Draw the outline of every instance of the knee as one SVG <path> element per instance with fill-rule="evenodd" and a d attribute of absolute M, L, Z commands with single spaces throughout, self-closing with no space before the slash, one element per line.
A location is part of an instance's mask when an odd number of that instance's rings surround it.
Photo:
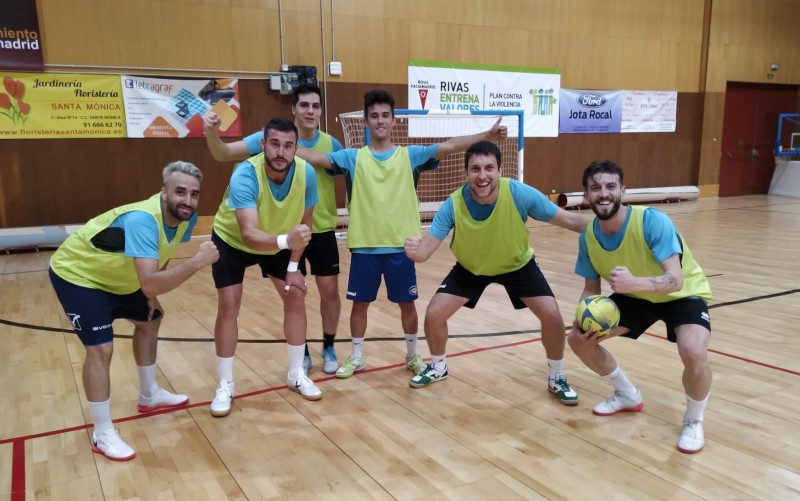
<path fill-rule="evenodd" d="M 440 325 L 446 323 L 449 317 L 442 307 L 440 308 L 432 304 L 430 304 L 426 310 L 424 323 L 426 327 L 431 326 Z"/>
<path fill-rule="evenodd" d="M 87 361 L 109 363 L 113 354 L 113 342 L 109 342 L 98 345 L 90 346 L 86 346 L 86 357 Z"/>
<path fill-rule="evenodd" d="M 698 373 L 704 371 L 708 365 L 707 350 L 698 348 L 686 350 L 681 353 L 681 357 L 684 365 L 689 372 Z"/>

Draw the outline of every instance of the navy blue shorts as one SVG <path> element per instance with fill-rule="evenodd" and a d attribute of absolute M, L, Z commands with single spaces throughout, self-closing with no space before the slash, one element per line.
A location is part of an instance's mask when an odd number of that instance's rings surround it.
<path fill-rule="evenodd" d="M 114 319 L 127 319 L 146 323 L 149 310 L 146 297 L 140 289 L 131 294 L 119 295 L 98 289 L 88 288 L 76 285 L 63 279 L 50 269 L 49 273 L 50 279 L 57 296 L 72 324 L 72 328 L 85 346 L 93 346 L 111 342 L 113 338 L 113 329 L 112 324 Z M 155 310 L 152 321 L 162 317 L 162 312 Z"/>
<path fill-rule="evenodd" d="M 519 309 L 527 308 L 520 298 L 548 296 L 555 297 L 544 276 L 533 258 L 521 268 L 512 272 L 491 276 L 475 275 L 458 263 L 455 264 L 438 289 L 437 293 L 444 293 L 466 298 L 468 302 L 464 305 L 468 308 L 474 308 L 487 286 L 492 283 L 497 283 L 504 287 L 514 308 Z"/>
<path fill-rule="evenodd" d="M 273 255 L 254 254 L 237 249 L 224 242 L 213 230 L 211 237 L 219 252 L 219 259 L 212 266 L 212 274 L 216 289 L 243 283 L 246 268 L 258 264 L 264 278 L 271 276 L 281 280 L 285 280 L 287 267 L 291 256 L 291 250 L 285 249 Z M 304 276 L 306 273 L 305 262 L 301 260 L 299 264 L 299 269 Z"/>
<path fill-rule="evenodd" d="M 384 254 L 372 254 L 352 253 L 347 294 L 347 299 L 362 302 L 373 302 L 377 297 L 377 292 L 381 283 L 381 277 L 385 279 L 388 298 L 391 302 L 397 303 L 412 301 L 418 299 L 416 276 L 414 263 L 402 252 Z"/>
<path fill-rule="evenodd" d="M 672 342 L 677 342 L 675 329 L 681 325 L 694 324 L 704 326 L 710 333 L 711 327 L 707 304 L 704 300 L 697 298 L 685 298 L 659 303 L 655 303 L 623 294 L 614 293 L 610 297 L 617 305 L 620 311 L 620 326 L 631 330 L 621 336 L 636 339 L 657 321 L 662 320 L 666 324 L 668 340 Z"/>

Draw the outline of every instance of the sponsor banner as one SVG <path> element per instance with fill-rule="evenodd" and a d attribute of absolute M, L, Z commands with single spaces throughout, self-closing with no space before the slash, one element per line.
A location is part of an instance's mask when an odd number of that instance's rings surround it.
<path fill-rule="evenodd" d="M 621 132 L 622 112 L 622 91 L 596 91 L 565 89 L 561 89 L 559 113 L 560 114 L 559 133 L 617 133 Z"/>
<path fill-rule="evenodd" d="M 215 112 L 222 120 L 219 132 L 220 137 L 241 137 L 241 126 L 238 84 L 238 79 L 184 80 L 160 78 L 150 78 L 121 75 L 124 104 L 127 120 L 128 137 L 151 138 L 203 137 L 202 116 L 208 112 Z"/>
<path fill-rule="evenodd" d="M 44 67 L 42 47 L 37 15 L 36 0 L 3 0 L 3 8 L 0 12 L 0 70 L 29 71 L 43 71 Z"/>
<path fill-rule="evenodd" d="M 0 138 L 9 139 L 62 138 L 87 137 L 125 137 L 125 122 L 118 76 L 36 73 L 0 73 L 2 84 L 0 91 Z"/>
<path fill-rule="evenodd" d="M 663 132 L 674 132 L 676 128 L 677 91 L 656 91 L 624 90 L 621 132 L 626 133 Z"/>
<path fill-rule="evenodd" d="M 560 74 L 559 69 L 545 68 L 512 67 L 429 61 L 412 61 L 408 65 L 408 95 L 409 109 L 421 109 L 439 112 L 485 110 L 524 111 L 525 137 L 556 137 L 558 132 Z"/>

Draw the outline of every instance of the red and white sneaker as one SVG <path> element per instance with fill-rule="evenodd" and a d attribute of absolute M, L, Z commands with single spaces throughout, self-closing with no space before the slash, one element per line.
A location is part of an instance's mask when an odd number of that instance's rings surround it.
<path fill-rule="evenodd" d="M 593 409 L 593 414 L 601 416 L 610 416 L 622 412 L 637 412 L 643 410 L 643 399 L 638 389 L 633 397 L 625 395 L 615 391 L 608 399 L 596 405 Z"/>
<path fill-rule="evenodd" d="M 137 410 L 140 412 L 150 412 L 158 409 L 176 407 L 184 405 L 189 401 L 188 395 L 174 394 L 162 388 L 160 388 L 152 397 L 145 397 L 140 394 L 138 400 Z"/>
<path fill-rule="evenodd" d="M 91 450 L 96 453 L 102 454 L 111 460 L 118 461 L 127 461 L 132 459 L 136 456 L 136 452 L 126 443 L 122 439 L 118 432 L 115 428 L 110 428 L 100 435 L 93 431 Z"/>

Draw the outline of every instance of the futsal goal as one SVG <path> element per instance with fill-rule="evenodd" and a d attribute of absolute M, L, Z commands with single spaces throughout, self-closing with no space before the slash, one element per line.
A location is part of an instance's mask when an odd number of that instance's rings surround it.
<path fill-rule="evenodd" d="M 524 128 L 522 112 L 506 111 L 466 111 L 432 112 L 428 110 L 415 110 L 395 109 L 395 125 L 391 136 L 393 144 L 402 146 L 415 145 L 427 145 L 444 142 L 449 138 L 477 134 L 489 130 L 499 117 L 508 130 L 508 137 L 497 143 L 501 151 L 503 176 L 523 181 Z M 436 170 L 424 172 L 420 177 L 417 186 L 420 217 L 424 225 L 432 220 L 434 214 L 450 194 L 467 181 L 464 165 L 464 152 L 452 154 L 441 160 Z M 361 148 L 369 143 L 369 132 L 362 110 L 338 115 L 344 132 L 344 147 L 349 148 Z M 343 237 L 346 233 L 347 221 L 347 208 L 339 209 L 339 226 Z"/>

